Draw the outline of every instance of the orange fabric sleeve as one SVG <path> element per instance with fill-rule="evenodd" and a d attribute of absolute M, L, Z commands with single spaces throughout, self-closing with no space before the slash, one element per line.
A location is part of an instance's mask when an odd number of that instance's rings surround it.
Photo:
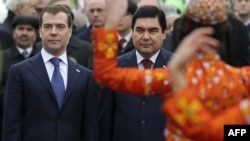
<path fill-rule="evenodd" d="M 199 100 L 197 100 L 187 87 L 179 92 L 174 94 L 173 96 L 165 101 L 162 107 L 162 109 L 167 117 L 176 124 L 179 128 L 183 130 L 185 135 L 195 140 L 208 141 L 219 141 L 223 140 L 224 130 L 224 124 L 246 124 L 247 116 L 249 119 L 250 113 L 250 99 L 243 100 L 239 105 L 235 105 L 220 113 L 215 115 L 213 115 L 207 111 Z"/>
<path fill-rule="evenodd" d="M 102 28 L 92 30 L 93 42 L 93 54 L 94 58 L 93 71 L 95 79 L 98 83 L 102 85 L 110 88 L 116 91 L 123 92 L 133 93 L 133 94 L 142 96 L 143 95 L 147 95 L 164 94 L 163 96 L 169 92 L 171 87 L 170 85 L 168 69 L 162 68 L 157 69 L 153 70 L 148 70 L 142 71 L 135 68 L 121 68 L 117 67 L 117 51 L 118 47 L 117 42 L 117 30 L 106 30 Z"/>

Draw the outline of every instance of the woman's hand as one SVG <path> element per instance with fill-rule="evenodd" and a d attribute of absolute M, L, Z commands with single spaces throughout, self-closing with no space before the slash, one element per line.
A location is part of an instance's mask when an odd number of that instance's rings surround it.
<path fill-rule="evenodd" d="M 198 28 L 196 29 L 184 38 L 178 47 L 175 53 L 169 63 L 168 67 L 170 71 L 170 74 L 172 78 L 173 91 L 178 91 L 182 89 L 186 86 L 186 82 L 183 71 L 187 63 L 192 57 L 195 53 L 200 52 L 215 52 L 214 48 L 219 47 L 220 42 L 211 36 L 214 32 L 213 28 L 207 27 L 201 27 L 203 28 Z"/>
<path fill-rule="evenodd" d="M 117 28 L 120 21 L 124 15 L 126 15 L 128 4 L 128 0 L 105 0 L 107 9 L 108 11 L 108 17 L 105 25 L 105 29 L 113 29 Z"/>

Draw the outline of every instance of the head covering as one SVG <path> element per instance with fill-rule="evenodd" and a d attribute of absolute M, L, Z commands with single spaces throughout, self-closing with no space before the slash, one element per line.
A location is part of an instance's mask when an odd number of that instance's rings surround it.
<path fill-rule="evenodd" d="M 40 28 L 39 27 L 39 21 L 37 17 L 31 15 L 19 14 L 21 15 L 16 15 L 13 20 L 12 22 L 12 26 L 14 29 L 17 25 L 24 24 L 29 24 L 35 28 L 36 29 Z"/>
<path fill-rule="evenodd" d="M 128 4 L 127 13 L 129 13 L 133 15 L 137 9 L 137 5 L 133 2 L 130 0 L 128 0 Z"/>
<path fill-rule="evenodd" d="M 176 24 L 178 32 L 173 34 L 173 37 L 177 39 L 175 44 L 174 42 L 173 44 L 178 45 L 184 37 L 185 38 L 191 32 L 197 28 L 202 27 L 207 27 L 207 26 L 211 27 L 215 30 L 214 31 L 213 35 L 210 35 L 221 42 L 221 47 L 217 48 L 217 52 L 221 55 L 221 59 L 230 64 L 231 64 L 231 44 L 230 40 L 231 36 L 231 28 L 230 23 L 228 20 L 227 2 L 224 0 L 189 0 L 188 4 L 187 2 L 186 8 L 179 22 L 177 23 Z"/>
<path fill-rule="evenodd" d="M 198 23 L 205 25 L 214 25 L 219 24 L 223 22 L 227 19 L 227 2 L 224 0 L 189 0 L 189 2 L 188 2 L 184 13 L 186 17 Z"/>

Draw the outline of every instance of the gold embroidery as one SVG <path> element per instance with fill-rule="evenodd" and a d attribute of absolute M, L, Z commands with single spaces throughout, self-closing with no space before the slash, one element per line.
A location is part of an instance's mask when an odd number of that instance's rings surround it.
<path fill-rule="evenodd" d="M 196 100 L 189 102 L 184 98 L 180 98 L 177 102 L 177 106 L 181 112 L 176 116 L 176 121 L 181 125 L 185 124 L 187 122 L 191 124 L 196 125 L 200 123 L 200 119 L 197 115 L 197 113 L 201 108 L 201 104 Z"/>

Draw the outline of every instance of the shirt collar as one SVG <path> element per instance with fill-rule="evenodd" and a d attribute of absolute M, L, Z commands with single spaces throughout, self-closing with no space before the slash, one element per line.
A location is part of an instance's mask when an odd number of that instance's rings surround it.
<path fill-rule="evenodd" d="M 145 59 L 136 49 L 137 64 L 141 63 L 142 60 Z M 159 49 L 154 55 L 149 58 L 151 60 L 153 64 L 155 64 L 157 57 L 160 51 Z"/>
<path fill-rule="evenodd" d="M 44 48 L 42 48 L 41 53 L 44 63 L 46 63 L 50 61 L 50 59 L 56 57 L 46 51 Z M 56 58 L 60 58 L 60 59 L 63 63 L 67 65 L 68 63 L 66 52 L 66 50 L 63 54 Z"/>
<path fill-rule="evenodd" d="M 118 34 L 118 40 L 119 40 L 123 38 L 127 41 L 126 42 L 130 41 L 132 34 L 132 30 L 131 32 L 124 37 L 123 37 Z"/>
<path fill-rule="evenodd" d="M 30 55 L 33 49 L 32 47 L 27 47 L 29 48 L 24 49 L 17 46 L 16 47 L 17 49 L 20 54 L 23 54 L 23 51 L 26 50 L 28 53 Z"/>

